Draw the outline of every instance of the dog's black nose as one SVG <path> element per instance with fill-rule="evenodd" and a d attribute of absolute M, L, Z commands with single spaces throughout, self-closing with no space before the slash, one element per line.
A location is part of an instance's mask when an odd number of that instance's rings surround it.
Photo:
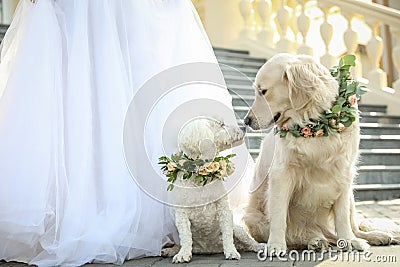
<path fill-rule="evenodd" d="M 252 118 L 246 117 L 244 119 L 244 124 L 249 126 L 250 125 L 252 120 L 250 119 Z"/>

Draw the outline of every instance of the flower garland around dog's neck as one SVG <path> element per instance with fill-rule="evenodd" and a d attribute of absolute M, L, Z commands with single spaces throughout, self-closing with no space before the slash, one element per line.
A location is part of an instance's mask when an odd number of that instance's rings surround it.
<path fill-rule="evenodd" d="M 171 155 L 171 159 L 165 156 L 160 157 L 158 164 L 163 165 L 161 169 L 166 176 L 169 183 L 170 183 L 167 189 L 169 191 L 173 190 L 175 181 L 176 181 L 179 172 L 182 172 L 182 176 L 183 180 L 193 179 L 195 184 L 204 186 L 216 179 L 224 180 L 225 177 L 232 175 L 235 169 L 234 164 L 229 160 L 237 154 L 232 154 L 225 156 L 219 156 L 214 158 L 213 161 L 208 161 L 201 159 L 194 159 L 190 158 L 182 152 L 178 152 L 178 153 Z"/>
<path fill-rule="evenodd" d="M 297 124 L 289 126 L 285 124 L 275 127 L 275 134 L 279 134 L 281 138 L 285 138 L 289 132 L 295 137 L 302 137 L 306 138 L 311 137 L 318 137 L 327 136 L 332 133 L 338 132 L 341 133 L 345 128 L 350 127 L 357 118 L 358 110 L 357 103 L 360 99 L 360 96 L 366 92 L 365 87 L 360 85 L 358 81 L 351 80 L 350 67 L 355 66 L 355 55 L 346 55 L 339 61 L 339 66 L 335 66 L 330 69 L 330 74 L 338 80 L 339 88 L 339 95 L 331 108 L 322 113 L 318 119 L 310 119 L 310 121 L 301 125 Z"/>

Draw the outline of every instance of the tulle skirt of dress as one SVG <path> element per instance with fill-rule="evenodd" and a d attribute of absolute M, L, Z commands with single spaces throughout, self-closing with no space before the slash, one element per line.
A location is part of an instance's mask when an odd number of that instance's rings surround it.
<path fill-rule="evenodd" d="M 21 261 L 42 266 L 76 266 L 89 262 L 110 262 L 120 264 L 126 259 L 160 254 L 161 247 L 175 235 L 175 229 L 170 221 L 166 207 L 140 191 L 130 176 L 124 160 L 122 138 L 124 117 L 129 103 L 136 91 L 146 80 L 163 70 L 176 65 L 192 62 L 217 62 L 190 0 L 39 0 L 34 4 L 27 0 L 21 0 L 12 23 L 2 45 L 0 71 L 0 259 Z"/>

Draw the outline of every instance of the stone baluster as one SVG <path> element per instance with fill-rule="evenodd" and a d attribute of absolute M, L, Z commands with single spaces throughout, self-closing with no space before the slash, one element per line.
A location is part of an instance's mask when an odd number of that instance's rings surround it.
<path fill-rule="evenodd" d="M 393 62 L 398 74 L 400 75 L 400 28 L 396 28 L 392 27 L 390 29 L 392 34 L 396 40 L 397 44 L 394 48 L 393 46 L 392 54 L 392 58 Z M 398 92 L 400 92 L 400 76 L 396 81 L 393 82 L 392 87 Z"/>
<path fill-rule="evenodd" d="M 347 12 L 342 11 L 342 15 L 346 18 L 348 26 L 347 27 L 346 31 L 344 32 L 343 39 L 347 50 L 347 54 L 351 54 L 356 55 L 357 59 L 356 60 L 356 65 L 355 67 L 351 69 L 351 73 L 354 79 L 358 79 L 363 76 L 362 75 L 362 70 L 361 61 L 359 60 L 359 56 L 357 55 L 358 39 L 358 34 L 357 32 L 353 30 L 352 23 L 353 17 L 354 19 L 355 14 Z"/>
<path fill-rule="evenodd" d="M 297 0 L 287 0 L 286 4 L 290 9 L 292 11 L 291 14 L 291 18 L 289 23 L 289 27 L 293 33 L 294 35 L 294 39 L 292 43 L 293 47 L 293 51 L 296 51 L 299 42 L 297 41 L 298 37 L 299 30 L 297 26 L 297 19 L 296 12 L 296 8 L 298 5 Z"/>
<path fill-rule="evenodd" d="M 288 38 L 287 33 L 291 19 L 292 14 L 292 10 L 287 6 L 285 4 L 285 0 L 282 0 L 280 8 L 277 11 L 277 19 L 280 30 L 281 35 L 279 40 L 276 45 L 277 49 L 277 52 L 293 52 L 293 42 Z"/>
<path fill-rule="evenodd" d="M 309 17 L 305 14 L 306 6 L 308 0 L 297 0 L 301 5 L 301 13 L 297 20 L 297 26 L 302 37 L 302 43 L 297 50 L 298 53 L 302 54 L 313 55 L 313 49 L 309 46 L 306 44 L 307 38 L 306 40 L 307 36 L 310 26 L 310 21 Z"/>
<path fill-rule="evenodd" d="M 333 27 L 331 23 L 330 24 L 328 20 L 329 12 L 331 7 L 320 2 L 319 1 L 319 6 L 324 15 L 324 21 L 321 25 L 320 27 L 320 31 L 321 37 L 325 45 L 325 54 L 320 58 L 321 64 L 329 68 L 334 65 L 337 64 L 337 58 L 334 56 L 330 54 L 330 46 L 333 34 Z"/>
<path fill-rule="evenodd" d="M 261 44 L 266 45 L 270 47 L 273 47 L 273 39 L 274 33 L 272 30 L 272 26 L 270 22 L 271 21 L 272 11 L 272 4 L 271 0 L 259 0 L 257 3 L 257 10 L 262 22 L 262 29 L 258 35 L 258 40 Z"/>
<path fill-rule="evenodd" d="M 244 27 L 240 33 L 240 38 L 245 39 L 252 39 L 251 17 L 253 11 L 253 7 L 252 0 L 241 0 L 239 4 L 239 7 L 240 13 L 244 21 Z"/>
<path fill-rule="evenodd" d="M 374 89 L 381 89 L 387 86 L 387 76 L 385 72 L 380 68 L 380 62 L 383 52 L 383 41 L 379 34 L 379 22 L 374 20 L 368 20 L 367 18 L 366 22 L 370 27 L 372 31 L 372 36 L 370 40 L 367 45 L 367 53 L 370 60 L 372 66 L 372 70 L 366 75 L 369 81 L 369 88 L 373 90 Z"/>

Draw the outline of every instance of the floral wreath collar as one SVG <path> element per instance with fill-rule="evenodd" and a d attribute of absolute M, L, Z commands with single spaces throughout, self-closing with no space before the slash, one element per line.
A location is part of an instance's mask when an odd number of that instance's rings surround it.
<path fill-rule="evenodd" d="M 360 96 L 366 92 L 365 87 L 360 85 L 358 81 L 351 80 L 350 71 L 349 72 L 351 66 L 355 66 L 355 55 L 346 55 L 339 61 L 339 66 L 335 66 L 330 69 L 330 74 L 338 80 L 339 88 L 339 94 L 332 107 L 322 113 L 318 119 L 312 119 L 303 126 L 296 124 L 289 126 L 285 124 L 278 126 L 274 129 L 275 134 L 279 134 L 281 138 L 285 138 L 289 132 L 295 137 L 305 137 L 303 138 L 328 136 L 328 135 L 336 132 L 341 133 L 346 128 L 350 127 L 357 118 L 358 110 L 357 103 L 360 99 Z"/>
<path fill-rule="evenodd" d="M 193 179 L 194 183 L 198 185 L 203 186 L 217 179 L 224 180 L 225 177 L 232 175 L 235 169 L 233 162 L 229 160 L 237 154 L 230 154 L 226 156 L 220 156 L 216 157 L 212 160 L 194 159 L 190 158 L 181 151 L 175 154 L 171 155 L 171 158 L 164 156 L 160 157 L 158 164 L 162 165 L 161 169 L 166 176 L 169 183 L 167 191 L 173 190 L 174 184 L 178 177 L 178 173 L 181 172 L 183 180 Z"/>

